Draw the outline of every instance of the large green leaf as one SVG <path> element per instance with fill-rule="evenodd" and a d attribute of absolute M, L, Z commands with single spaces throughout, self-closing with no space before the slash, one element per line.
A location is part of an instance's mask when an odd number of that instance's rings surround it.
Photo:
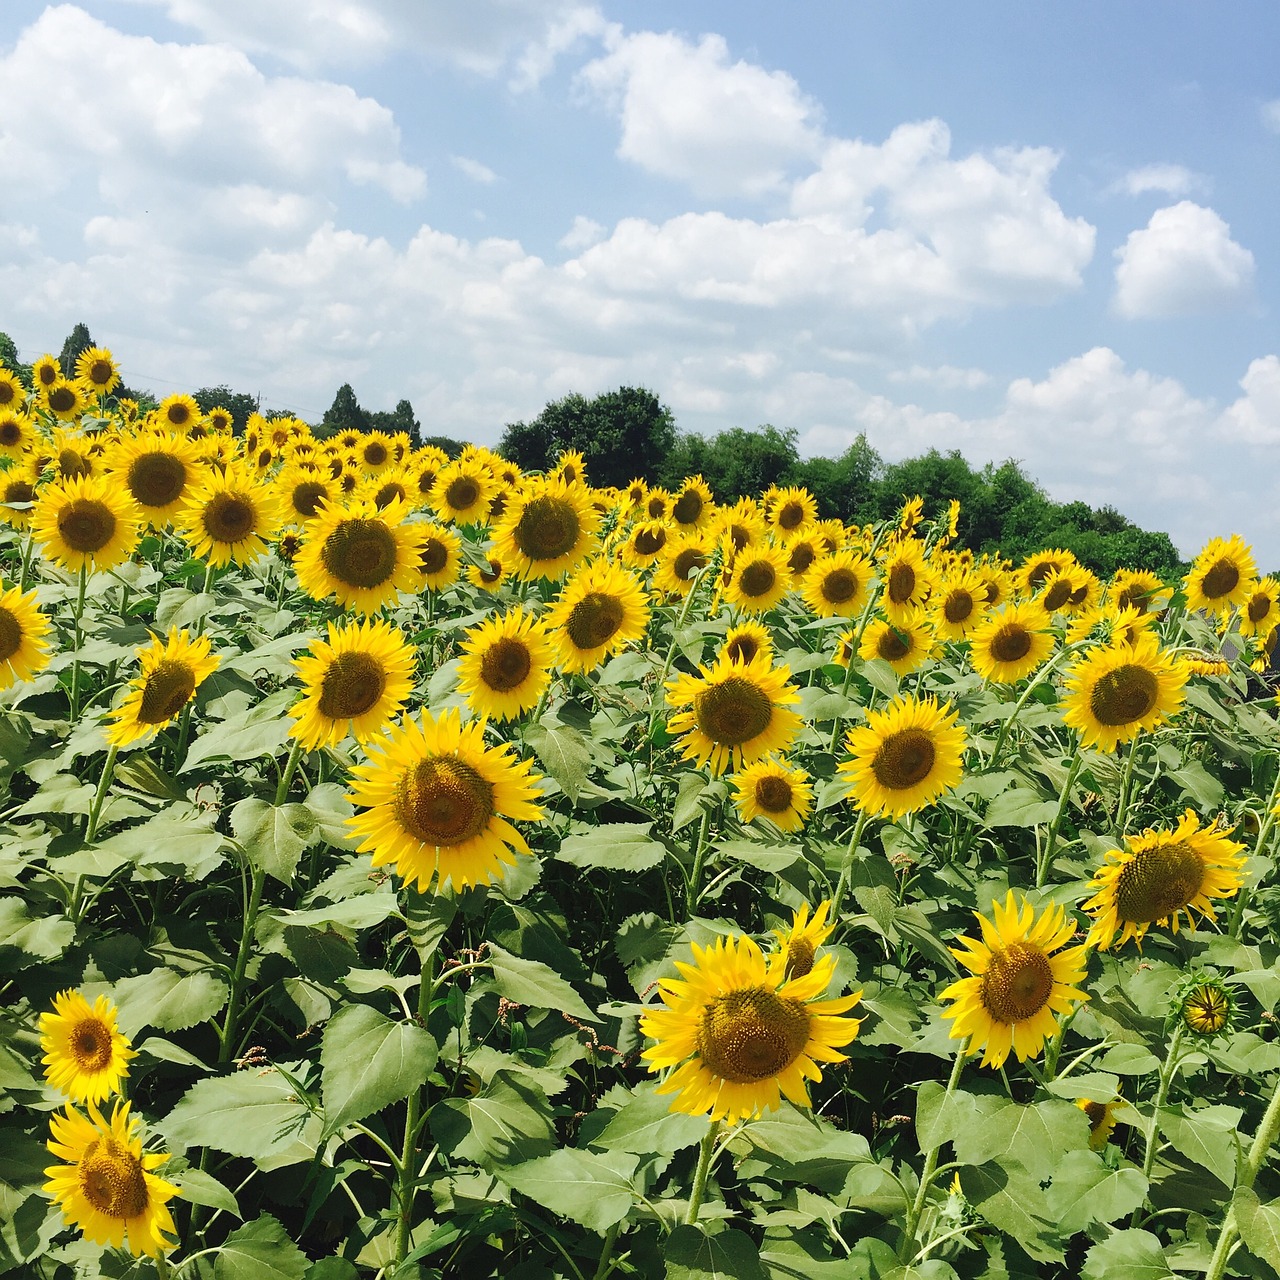
<path fill-rule="evenodd" d="M 633 1179 L 640 1162 L 638 1155 L 620 1151 L 601 1153 L 565 1148 L 544 1157 L 500 1170 L 500 1175 L 504 1181 L 542 1206 L 593 1231 L 604 1232 L 627 1217 L 639 1194 Z"/>
<path fill-rule="evenodd" d="M 980 1121 L 967 1123 L 953 1138 L 957 1159 L 972 1165 L 991 1163 L 1003 1164 L 1007 1158 L 1016 1161 L 1040 1182 L 1048 1181 L 1066 1151 L 1088 1149 L 1088 1119 L 1081 1109 L 1063 1100 L 1051 1099 L 1037 1103 L 1025 1105 L 1010 1102 L 982 1117 Z"/>
<path fill-rule="evenodd" d="M 118 981 L 111 992 L 119 1011 L 121 1028 L 132 1037 L 147 1026 L 169 1031 L 183 1030 L 214 1018 L 226 1004 L 228 989 L 224 981 L 207 972 L 180 973 L 168 968 L 157 968 L 146 973 Z"/>
<path fill-rule="evenodd" d="M 1013 1237 L 1032 1258 L 1041 1262 L 1062 1260 L 1061 1233 L 1052 1221 L 1039 1181 L 1014 1159 L 1006 1157 L 998 1163 L 963 1168 L 959 1175 L 965 1197 L 981 1216 L 1001 1231 Z"/>
<path fill-rule="evenodd" d="M 251 864 L 285 884 L 291 883 L 301 854 L 318 836 L 316 819 L 307 805 L 291 803 L 278 806 L 256 798 L 241 800 L 231 811 L 230 820 L 236 839 L 244 849 Z"/>
<path fill-rule="evenodd" d="M 578 799 L 592 764 L 592 745 L 573 727 L 544 723 L 534 723 L 525 728 L 524 741 L 534 752 L 545 771 L 552 777 L 570 799 L 574 801 Z"/>
<path fill-rule="evenodd" d="M 1280 1272 L 1280 1199 L 1263 1204 L 1250 1188 L 1240 1187 L 1235 1192 L 1233 1203 L 1241 1238 L 1246 1247 Z"/>
<path fill-rule="evenodd" d="M 768 1275 L 751 1238 L 743 1232 L 731 1229 L 709 1234 L 697 1225 L 680 1225 L 667 1238 L 664 1248 L 667 1280 L 767 1280 Z"/>
<path fill-rule="evenodd" d="M 1235 1185 L 1239 1145 L 1238 1126 L 1242 1113 L 1240 1109 L 1228 1106 L 1214 1105 L 1194 1110 L 1180 1106 L 1160 1108 L 1157 1118 L 1159 1129 L 1177 1151 L 1204 1168 L 1228 1188 Z"/>
<path fill-rule="evenodd" d="M 192 744 L 180 769 L 180 774 L 216 761 L 242 762 L 256 759 L 259 755 L 277 755 L 288 739 L 290 721 L 286 711 L 297 699 L 296 690 L 287 687 L 210 727 Z"/>
<path fill-rule="evenodd" d="M 324 1137 L 333 1134 L 346 1125 L 405 1098 L 422 1086 L 435 1064 L 438 1053 L 436 1042 L 424 1028 L 405 1022 L 392 1021 L 368 1005 L 343 1006 L 325 1028 L 321 1051 L 321 1083 L 325 1112 Z"/>
<path fill-rule="evenodd" d="M 1072 1234 L 1094 1223 L 1113 1223 L 1128 1215 L 1145 1201 L 1148 1181 L 1137 1168 L 1130 1166 L 1109 1169 L 1095 1152 L 1075 1150 L 1065 1154 L 1056 1168 L 1046 1199 L 1056 1222 L 1064 1234 Z"/>
<path fill-rule="evenodd" d="M 607 1150 L 642 1154 L 669 1155 L 698 1143 L 706 1133 L 708 1121 L 704 1118 L 672 1111 L 670 1096 L 657 1094 L 655 1082 L 646 1082 L 639 1085 L 631 1099 L 615 1113 L 591 1144 Z"/>
<path fill-rule="evenodd" d="M 1081 1280 L 1174 1280 L 1157 1237 L 1147 1231 L 1130 1229 L 1117 1232 L 1088 1250 L 1081 1274 Z"/>
<path fill-rule="evenodd" d="M 586 1005 L 571 985 L 549 966 L 540 962 L 516 956 L 493 943 L 489 944 L 488 957 L 492 964 L 494 984 L 501 995 L 512 1002 L 533 1008 L 558 1010 L 587 1021 L 598 1021 L 597 1017 Z"/>
<path fill-rule="evenodd" d="M 643 871 L 659 865 L 666 855 L 666 847 L 648 837 L 652 824 L 610 823 L 596 827 L 588 832 L 566 836 L 560 843 L 555 855 L 558 859 L 580 867 L 599 867 L 625 872 Z"/>
<path fill-rule="evenodd" d="M 228 1236 L 220 1247 L 214 1266 L 214 1280 L 303 1280 L 310 1264 L 307 1258 L 290 1237 L 278 1220 L 265 1212 L 252 1222 L 244 1225 Z"/>
<path fill-rule="evenodd" d="M 550 1152 L 554 1136 L 550 1107 L 544 1094 L 532 1082 L 501 1071 L 475 1097 L 443 1099 L 431 1109 L 430 1128 L 446 1152 L 489 1168 L 501 1165 L 512 1165 L 543 1156 Z"/>
<path fill-rule="evenodd" d="M 0 897 L 0 961 L 8 969 L 22 969 L 40 960 L 52 960 L 61 956 L 74 939 L 75 927 L 65 916 L 53 915 L 34 918 L 22 899 L 16 896 Z"/>
<path fill-rule="evenodd" d="M 235 1196 L 225 1186 L 211 1175 L 198 1167 L 192 1166 L 179 1173 L 170 1173 L 167 1166 L 162 1176 L 179 1186 L 182 1198 L 193 1203 L 229 1212 L 239 1219 L 241 1215 Z"/>

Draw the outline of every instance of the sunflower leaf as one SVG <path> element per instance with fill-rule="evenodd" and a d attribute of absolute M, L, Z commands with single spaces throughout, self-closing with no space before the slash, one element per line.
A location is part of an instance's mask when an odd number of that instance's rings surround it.
<path fill-rule="evenodd" d="M 231 1233 L 219 1248 L 214 1265 L 214 1280 L 303 1280 L 309 1266 L 306 1256 L 291 1239 L 280 1222 L 265 1212 L 255 1220 Z"/>
<path fill-rule="evenodd" d="M 495 985 L 499 993 L 509 1001 L 532 1008 L 558 1010 L 577 1018 L 595 1022 L 600 1020 L 586 1005 L 571 985 L 549 966 L 538 961 L 516 956 L 491 942 L 488 951 Z"/>
<path fill-rule="evenodd" d="M 1233 1203 L 1241 1238 L 1247 1247 L 1274 1268 L 1280 1269 L 1280 1199 L 1263 1204 L 1250 1188 L 1240 1187 L 1235 1192 Z"/>
<path fill-rule="evenodd" d="M 666 847 L 649 837 L 651 823 L 612 823 L 602 825 L 585 833 L 569 835 L 562 840 L 555 855 L 557 859 L 575 866 L 608 868 L 618 871 L 644 871 L 659 865 L 666 855 Z"/>
<path fill-rule="evenodd" d="M 554 779 L 569 798 L 574 801 L 578 799 L 592 763 L 592 751 L 586 739 L 574 727 L 536 723 L 528 726 L 524 734 L 525 743 L 531 747 L 545 770 Z"/>
<path fill-rule="evenodd" d="M 751 1238 L 742 1232 L 730 1228 L 710 1236 L 697 1225 L 682 1225 L 675 1228 L 665 1242 L 664 1253 L 668 1280 L 766 1280 L 767 1273 Z"/>
<path fill-rule="evenodd" d="M 1110 1280 L 1122 1276 L 1127 1280 L 1173 1280 L 1173 1275 L 1167 1263 L 1158 1238 L 1149 1232 L 1141 1230 L 1121 1230 L 1088 1250 L 1081 1274 L 1081 1280 Z"/>
<path fill-rule="evenodd" d="M 593 1231 L 604 1232 L 627 1217 L 639 1194 L 633 1180 L 640 1161 L 639 1155 L 626 1152 L 599 1153 L 564 1147 L 547 1156 L 499 1170 L 502 1180 L 544 1207 Z"/>
<path fill-rule="evenodd" d="M 233 833 L 253 865 L 287 886 L 291 883 L 301 854 L 318 836 L 318 824 L 307 806 L 300 804 L 273 805 L 261 799 L 249 798 L 236 803 L 230 816 Z"/>

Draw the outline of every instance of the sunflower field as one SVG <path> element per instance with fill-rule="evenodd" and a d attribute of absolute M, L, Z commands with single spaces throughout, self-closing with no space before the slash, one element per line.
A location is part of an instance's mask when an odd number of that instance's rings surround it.
<path fill-rule="evenodd" d="M 956 505 L 860 528 L 819 520 L 811 494 L 779 488 L 722 508 L 696 475 L 674 490 L 593 488 L 578 454 L 537 475 L 473 446 L 456 458 L 377 432 L 318 439 L 302 421 L 255 417 L 235 436 L 229 414 L 175 394 L 147 413 L 117 396 L 114 358 L 91 347 L 69 378 L 51 356 L 35 363 L 31 387 L 0 369 L 0 1274 L 202 1280 L 406 1280 L 426 1277 L 924 1280 L 1273 1276 L 1280 1265 L 1280 886 L 1275 875 L 1280 729 L 1265 672 L 1280 620 L 1280 590 L 1237 536 L 1213 539 L 1179 582 L 1130 567 L 1105 582 L 1058 549 L 1010 565 L 955 546 Z"/>

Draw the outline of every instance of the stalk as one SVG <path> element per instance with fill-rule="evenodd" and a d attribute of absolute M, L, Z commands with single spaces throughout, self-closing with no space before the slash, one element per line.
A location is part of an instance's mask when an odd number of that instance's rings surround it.
<path fill-rule="evenodd" d="M 284 769 L 280 777 L 275 796 L 275 805 L 280 806 L 284 801 L 287 795 L 289 786 L 301 756 L 303 748 L 300 742 L 295 739 Z"/>
<path fill-rule="evenodd" d="M 1034 690 L 1049 676 L 1064 657 L 1073 652 L 1078 646 L 1068 645 L 1049 658 L 1031 678 L 1015 706 L 1009 718 L 1002 724 L 987 765 L 987 771 L 994 769 L 1013 726 Z"/>
<path fill-rule="evenodd" d="M 930 1147 L 926 1154 L 925 1163 L 917 1193 L 909 1211 L 904 1232 L 904 1243 L 899 1257 L 911 1259 L 917 1252 L 917 1231 L 929 1190 L 938 1168 L 938 1158 L 940 1147 L 935 1145 Z M 945 1093 L 942 1105 L 944 1109 L 954 1094 L 968 1053 L 970 1038 L 966 1037 L 959 1047 Z"/>
<path fill-rule="evenodd" d="M 1078 747 L 1060 794 L 1058 810 L 1048 832 L 1043 850 L 1037 866 L 1036 888 L 1043 886 L 1052 858 L 1057 837 L 1069 800 L 1070 793 L 1083 764 L 1083 753 Z"/>
<path fill-rule="evenodd" d="M 1158 1110 L 1164 1105 L 1179 1064 L 1178 1056 L 1184 1029 L 1184 1025 L 1180 1017 L 1174 1027 L 1165 1061 L 1161 1067 L 1151 1119 L 1145 1137 L 1145 1147 L 1142 1171 L 1143 1178 L 1149 1180 L 1157 1152 Z M 1130 1223 L 1130 1228 L 1138 1226 L 1141 1210 L 1140 1206 L 1133 1211 Z"/>
<path fill-rule="evenodd" d="M 1141 732 L 1130 741 L 1128 754 L 1124 768 L 1115 824 L 1115 836 L 1122 839 L 1126 828 L 1131 797 L 1133 770 Z"/>
<path fill-rule="evenodd" d="M 711 813 L 709 806 L 704 808 L 699 828 L 692 869 L 690 873 L 686 896 L 686 918 L 691 917 L 694 913 L 700 893 L 704 866 L 707 850 Z"/>
<path fill-rule="evenodd" d="M 421 1123 L 425 1086 L 413 1091 L 406 1104 L 405 1128 L 395 1190 L 397 1219 L 393 1274 L 399 1269 L 409 1251 L 412 1231 L 412 1211 L 417 1189 L 417 1137 Z M 421 964 L 416 1021 L 425 1027 L 429 1015 L 432 995 L 435 987 L 434 974 L 436 952 L 424 957 Z"/>
<path fill-rule="evenodd" d="M 1267 843 L 1276 825 L 1277 815 L 1275 811 L 1280 792 L 1280 768 L 1278 768 L 1267 802 L 1265 814 L 1262 820 L 1255 846 L 1255 856 L 1261 857 L 1265 851 Z M 1238 939 L 1243 922 L 1243 917 L 1249 894 L 1248 886 L 1241 886 L 1234 902 L 1228 930 L 1229 936 Z"/>
<path fill-rule="evenodd" d="M 88 571 L 83 565 L 79 571 L 79 582 L 77 599 L 74 614 L 74 651 L 70 695 L 71 720 L 76 721 L 79 716 L 80 654 L 83 646 L 82 617 L 85 603 Z"/>
<path fill-rule="evenodd" d="M 867 809 L 862 809 L 846 850 L 836 888 L 833 894 L 830 918 L 833 922 L 838 921 L 843 899 L 851 874 L 851 866 L 862 838 L 869 815 Z"/>
<path fill-rule="evenodd" d="M 89 811 L 86 828 L 85 843 L 87 847 L 92 845 L 97 833 L 102 810 L 114 771 L 118 748 L 113 745 L 109 750 L 101 772 L 97 788 Z M 67 915 L 72 923 L 78 925 L 82 911 L 81 903 L 86 876 L 81 875 L 77 878 Z"/>
<path fill-rule="evenodd" d="M 219 1065 L 230 1060 L 234 1048 L 240 1011 L 239 1009 L 257 916 L 261 903 L 266 874 L 262 868 L 255 866 L 251 869 L 251 889 L 245 912 L 244 924 L 233 972 L 223 1024 L 219 1034 L 220 1045 L 217 1061 Z"/>
<path fill-rule="evenodd" d="M 719 1133 L 721 1122 L 717 1120 L 711 1123 L 701 1142 L 698 1161 L 688 1210 L 685 1219 L 686 1226 L 696 1224 L 702 1206 L 715 1143 Z"/>

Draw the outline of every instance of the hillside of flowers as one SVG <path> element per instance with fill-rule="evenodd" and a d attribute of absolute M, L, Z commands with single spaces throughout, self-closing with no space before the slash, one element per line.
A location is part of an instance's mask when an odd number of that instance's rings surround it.
<path fill-rule="evenodd" d="M 1133 564 L 1104 581 L 1055 547 L 1011 563 L 957 546 L 958 503 L 932 511 L 908 495 L 893 519 L 861 527 L 820 519 L 809 491 L 779 487 L 722 507 L 696 474 L 675 487 L 595 488 L 577 452 L 536 474 L 472 445 L 455 458 L 380 430 L 321 439 L 301 420 L 255 416 L 235 435 L 230 412 L 173 394 L 148 411 L 119 395 L 112 354 L 92 346 L 69 377 L 52 355 L 0 386 L 0 1275 L 204 1280 L 421 1280 L 428 1277 L 923 1280 L 1272 1276 L 1280 1265 L 1280 888 L 1275 875 L 1280 733 L 1266 671 L 1280 622 L 1280 587 L 1226 527 L 1174 582 Z"/>

